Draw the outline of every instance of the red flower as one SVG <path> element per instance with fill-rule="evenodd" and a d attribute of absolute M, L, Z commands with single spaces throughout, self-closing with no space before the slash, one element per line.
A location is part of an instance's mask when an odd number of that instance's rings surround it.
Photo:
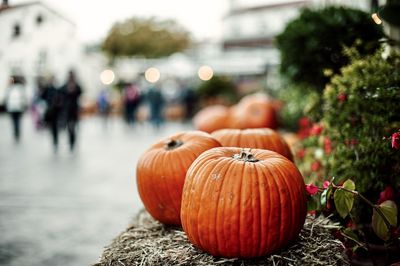
<path fill-rule="evenodd" d="M 305 149 L 300 149 L 302 150 L 297 151 L 296 156 L 301 159 L 302 158 L 304 158 L 305 154 Z"/>
<path fill-rule="evenodd" d="M 330 138 L 326 137 L 324 139 L 324 150 L 326 154 L 330 154 L 332 151 L 331 141 Z"/>
<path fill-rule="evenodd" d="M 348 139 L 343 142 L 348 146 L 356 146 L 358 144 L 358 140 L 356 139 Z"/>
<path fill-rule="evenodd" d="M 349 220 L 346 226 L 346 227 L 351 229 L 354 230 L 357 228 L 357 224 L 355 223 L 351 220 Z"/>
<path fill-rule="evenodd" d="M 310 122 L 309 118 L 305 117 L 303 117 L 299 119 L 298 124 L 300 128 L 307 128 L 311 126 L 311 120 Z"/>
<path fill-rule="evenodd" d="M 323 188 L 325 188 L 325 189 L 329 187 L 330 183 L 329 181 L 325 181 L 323 184 Z"/>
<path fill-rule="evenodd" d="M 400 149 L 400 132 L 398 132 L 394 133 L 391 137 L 392 141 L 392 148 L 395 149 Z"/>
<path fill-rule="evenodd" d="M 311 171 L 316 172 L 320 169 L 321 165 L 322 164 L 318 161 L 314 161 L 311 165 Z"/>
<path fill-rule="evenodd" d="M 316 215 L 316 210 L 312 210 L 308 211 L 308 214 L 312 215 Z"/>
<path fill-rule="evenodd" d="M 308 184 L 307 186 L 306 184 L 306 190 L 308 194 L 312 196 L 318 193 L 318 187 L 312 184 Z"/>
<path fill-rule="evenodd" d="M 394 196 L 394 191 L 392 187 L 390 186 L 386 186 L 385 190 L 380 193 L 380 196 L 378 200 L 378 204 L 379 204 L 387 200 L 393 200 Z"/>
<path fill-rule="evenodd" d="M 320 135 L 323 129 L 323 127 L 322 126 L 317 124 L 313 124 L 313 125 L 310 131 L 310 134 L 316 136 Z"/>
<path fill-rule="evenodd" d="M 298 135 L 300 139 L 304 139 L 308 137 L 309 137 L 310 133 L 310 129 L 308 128 L 303 128 L 305 129 L 300 129 L 297 134 L 298 134 Z"/>
<path fill-rule="evenodd" d="M 347 99 L 347 95 L 344 93 L 342 92 L 338 94 L 337 99 L 341 102 L 345 102 Z"/>

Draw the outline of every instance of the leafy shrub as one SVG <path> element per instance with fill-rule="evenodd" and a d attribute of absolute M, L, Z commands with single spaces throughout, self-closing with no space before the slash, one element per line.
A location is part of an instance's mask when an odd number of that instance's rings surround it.
<path fill-rule="evenodd" d="M 319 103 L 319 97 L 318 93 L 307 87 L 299 85 L 290 84 L 282 88 L 281 88 L 276 96 L 279 99 L 283 102 L 283 106 L 279 112 L 279 125 L 288 130 L 293 131 L 298 131 L 298 122 L 305 114 L 310 112 L 314 107 L 316 103 Z"/>
<path fill-rule="evenodd" d="M 214 77 L 207 81 L 202 82 L 197 89 L 197 93 L 202 99 L 217 98 L 221 98 L 228 103 L 235 103 L 238 99 L 238 95 L 236 91 L 234 83 L 225 77 L 218 76 L 214 76 Z"/>
<path fill-rule="evenodd" d="M 348 64 L 349 60 L 342 52 L 344 46 L 349 47 L 355 45 L 360 54 L 372 54 L 379 46 L 378 41 L 383 35 L 381 27 L 373 23 L 369 14 L 358 10 L 342 7 L 328 7 L 324 9 L 318 10 L 303 9 L 299 17 L 288 23 L 284 31 L 276 37 L 276 42 L 277 46 L 281 53 L 281 72 L 293 82 L 298 83 L 303 83 L 316 89 L 322 91 L 326 83 L 330 81 L 330 75 L 339 73 L 340 68 Z"/>
<path fill-rule="evenodd" d="M 353 57 L 352 63 L 341 70 L 341 74 L 333 77 L 330 84 L 326 88 L 324 94 L 324 110 L 322 122 L 324 126 L 324 132 L 330 139 L 333 146 L 332 153 L 327 157 L 325 166 L 327 175 L 339 178 L 352 178 L 357 185 L 357 190 L 364 194 L 375 202 L 377 201 L 381 191 L 387 186 L 391 186 L 397 192 L 400 185 L 400 150 L 393 148 L 389 137 L 400 129 L 400 55 L 393 55 L 386 59 L 382 59 L 381 50 L 373 55 L 362 57 Z"/>

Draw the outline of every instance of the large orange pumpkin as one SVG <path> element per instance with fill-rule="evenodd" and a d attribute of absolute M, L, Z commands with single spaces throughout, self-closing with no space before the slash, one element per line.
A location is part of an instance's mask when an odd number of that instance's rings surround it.
<path fill-rule="evenodd" d="M 188 170 L 182 196 L 181 219 L 183 228 L 191 242 L 197 247 L 215 256 L 248 258 L 264 256 L 274 252 L 286 246 L 297 237 L 304 224 L 306 213 L 306 196 L 303 178 L 294 164 L 286 158 L 273 151 L 258 149 L 247 150 L 233 147 L 220 147 L 206 151 L 197 158 Z"/>
<path fill-rule="evenodd" d="M 258 128 L 256 129 L 223 129 L 212 132 L 212 136 L 220 142 L 222 146 L 229 147 L 254 148 L 271 150 L 276 152 L 284 156 L 293 162 L 293 157 L 290 149 L 288 145 L 284 139 L 275 131 L 271 129 L 267 128 Z"/>
<path fill-rule="evenodd" d="M 205 132 L 195 131 L 177 133 L 156 143 L 142 155 L 137 164 L 137 185 L 140 196 L 147 211 L 157 220 L 165 224 L 180 225 L 180 211 L 182 190 L 187 170 L 191 164 L 200 154 L 208 149 L 221 146 L 219 142 Z"/>
<path fill-rule="evenodd" d="M 263 128 L 265 127 L 274 129 L 277 128 L 277 122 L 276 113 L 275 109 L 274 104 L 268 97 L 262 94 L 254 94 L 245 97 L 235 106 L 231 109 L 229 128 Z"/>
<path fill-rule="evenodd" d="M 229 114 L 229 108 L 225 106 L 221 105 L 213 105 L 204 108 L 197 113 L 193 118 L 193 122 L 196 129 L 210 133 L 218 129 L 226 128 L 228 125 L 230 112 Z"/>

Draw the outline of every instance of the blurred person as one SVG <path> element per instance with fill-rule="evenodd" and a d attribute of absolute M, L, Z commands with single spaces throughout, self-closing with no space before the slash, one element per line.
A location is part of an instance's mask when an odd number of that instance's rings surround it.
<path fill-rule="evenodd" d="M 75 147 L 76 141 L 76 132 L 78 124 L 79 116 L 79 100 L 82 93 L 82 87 L 77 83 L 75 72 L 71 70 L 69 71 L 67 81 L 60 89 L 63 105 L 62 114 L 64 121 L 63 121 L 67 127 L 70 150 L 73 151 Z"/>
<path fill-rule="evenodd" d="M 55 151 L 57 151 L 58 145 L 58 136 L 60 120 L 63 106 L 63 96 L 60 90 L 55 87 L 54 82 L 54 77 L 50 76 L 47 82 L 42 91 L 41 98 L 46 102 L 46 108 L 44 114 L 44 122 L 47 127 L 49 127 L 52 137 L 53 145 Z"/>
<path fill-rule="evenodd" d="M 21 118 L 26 108 L 27 102 L 27 98 L 25 84 L 23 77 L 15 76 L 16 77 L 11 77 L 9 81 L 9 85 L 6 90 L 5 99 L 6 110 L 10 115 L 12 123 L 13 133 L 14 139 L 17 144 L 20 140 L 21 130 Z"/>
<path fill-rule="evenodd" d="M 195 110 L 197 102 L 196 92 L 195 91 L 192 87 L 186 86 L 183 85 L 182 88 L 181 97 L 182 103 L 185 107 L 185 117 L 188 121 L 189 120 L 193 117 Z"/>
<path fill-rule="evenodd" d="M 135 121 L 136 113 L 138 107 L 140 103 L 141 97 L 139 88 L 137 84 L 133 83 L 125 87 L 123 95 L 124 108 L 125 116 L 125 120 L 128 124 L 132 125 Z"/>
<path fill-rule="evenodd" d="M 46 105 L 46 101 L 42 98 L 42 94 L 43 94 L 46 88 L 46 85 L 44 77 L 40 76 L 37 80 L 37 85 L 32 101 L 31 108 L 30 108 L 33 119 L 34 125 L 36 129 L 40 129 L 45 126 L 44 115 L 47 107 Z"/>
<path fill-rule="evenodd" d="M 161 89 L 155 86 L 151 86 L 148 91 L 146 97 L 149 104 L 150 110 L 150 120 L 153 125 L 158 129 L 161 125 L 163 122 L 162 112 L 165 101 L 163 96 L 161 92 Z"/>
<path fill-rule="evenodd" d="M 103 118 L 104 122 L 104 126 L 105 124 L 106 126 L 111 107 L 110 98 L 109 92 L 107 88 L 103 88 L 99 93 L 97 99 L 97 105 L 98 111 L 100 115 Z"/>

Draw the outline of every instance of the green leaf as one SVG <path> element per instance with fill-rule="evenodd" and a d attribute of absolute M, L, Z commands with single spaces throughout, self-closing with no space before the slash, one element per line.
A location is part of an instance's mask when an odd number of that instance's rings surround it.
<path fill-rule="evenodd" d="M 334 178 L 333 176 L 329 184 L 329 185 L 321 194 L 321 206 L 324 208 L 326 208 L 327 201 L 329 201 L 333 187 L 333 182 Z"/>
<path fill-rule="evenodd" d="M 373 211 L 372 220 L 372 227 L 377 236 L 382 239 L 386 241 L 390 239 L 390 232 L 385 223 L 381 215 L 374 209 Z M 389 222 L 393 227 L 397 226 L 397 207 L 395 203 L 395 202 L 388 200 L 380 204 L 378 207 Z"/>
<path fill-rule="evenodd" d="M 359 241 L 359 238 L 358 237 L 353 230 L 349 228 L 345 228 L 343 231 L 343 235 L 344 234 L 357 241 Z"/>
<path fill-rule="evenodd" d="M 332 189 L 332 186 L 331 185 L 321 193 L 321 206 L 324 208 L 326 208 L 326 204 L 329 199 Z"/>
<path fill-rule="evenodd" d="M 307 211 L 311 211 L 316 210 L 319 208 L 319 201 L 317 196 L 311 196 L 307 202 Z"/>
<path fill-rule="evenodd" d="M 334 201 L 336 209 L 341 217 L 344 218 L 348 215 L 351 210 L 353 206 L 354 200 L 354 195 L 351 193 L 338 188 L 334 193 Z M 344 181 L 343 187 L 350 190 L 354 190 L 355 189 L 355 185 L 353 181 L 349 179 L 345 183 Z"/>

